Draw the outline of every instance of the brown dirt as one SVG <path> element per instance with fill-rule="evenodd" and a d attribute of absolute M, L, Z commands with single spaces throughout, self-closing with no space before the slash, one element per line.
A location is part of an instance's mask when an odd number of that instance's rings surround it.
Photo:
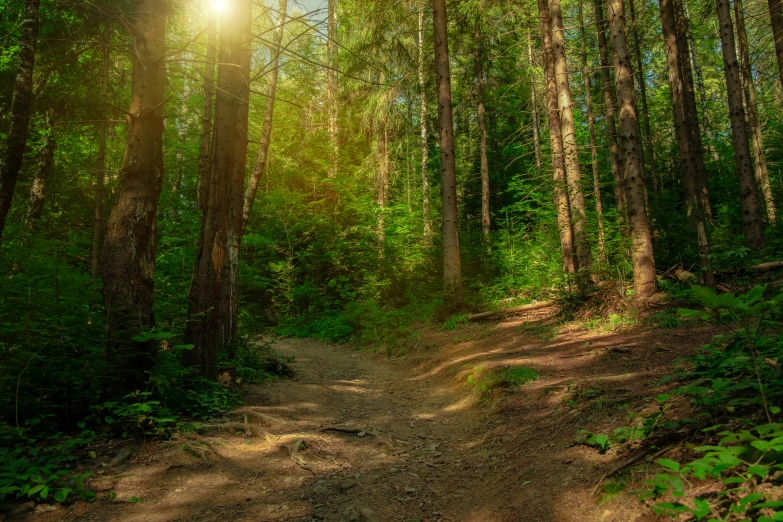
<path fill-rule="evenodd" d="M 605 453 L 573 443 L 579 428 L 606 433 L 629 423 L 629 411 L 640 413 L 661 390 L 656 383 L 676 358 L 710 339 L 715 332 L 707 327 L 667 330 L 640 327 L 616 334 L 598 334 L 576 329 L 554 335 L 545 319 L 535 324 L 520 316 L 497 323 L 474 324 L 453 332 L 428 332 L 422 342 L 427 347 L 396 360 L 310 340 L 279 340 L 276 350 L 295 357 L 296 379 L 251 387 L 247 401 L 254 409 L 286 422 L 256 428 L 253 438 L 232 431 L 211 435 L 212 450 L 184 451 L 182 446 L 203 447 L 203 436 L 182 437 L 175 443 L 144 443 L 129 461 L 91 481 L 100 500 L 27 515 L 29 520 L 130 521 L 428 521 L 502 522 L 523 521 L 658 521 L 630 494 L 622 493 L 602 502 L 591 491 L 604 474 L 635 453 Z M 467 382 L 469 375 L 478 380 L 494 368 L 518 365 L 535 368 L 542 377 L 515 390 L 495 390 L 481 397 Z M 647 470 L 644 466 L 627 477 L 627 491 L 640 488 Z M 323 430 L 335 426 L 344 431 Z"/>

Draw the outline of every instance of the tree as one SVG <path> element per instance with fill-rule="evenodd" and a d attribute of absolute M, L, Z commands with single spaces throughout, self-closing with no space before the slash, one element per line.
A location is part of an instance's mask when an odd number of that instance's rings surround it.
<path fill-rule="evenodd" d="M 328 125 L 328 131 L 332 154 L 329 172 L 329 178 L 335 178 L 337 174 L 339 147 L 339 130 L 338 126 L 339 104 L 339 84 L 337 64 L 338 50 L 337 0 L 328 0 L 328 18 L 327 22 L 328 34 L 327 50 L 328 56 L 327 85 Z"/>
<path fill-rule="evenodd" d="M 535 159 L 536 161 L 536 171 L 540 177 L 542 168 L 541 161 L 541 147 L 540 142 L 539 119 L 537 95 L 537 87 L 535 84 L 533 73 L 533 66 L 532 39 L 531 30 L 527 34 L 528 63 L 530 70 L 531 113 Z"/>
<path fill-rule="evenodd" d="M 203 76 L 203 102 L 201 118 L 201 126 L 199 146 L 198 173 L 197 206 L 203 213 L 209 187 L 212 145 L 215 89 L 215 72 L 217 35 L 216 26 L 217 17 L 213 15 L 208 15 L 207 26 L 207 43 Z"/>
<path fill-rule="evenodd" d="M 39 28 L 39 8 L 40 0 L 25 0 L 21 37 L 19 41 L 19 57 L 16 71 L 11 109 L 11 126 L 6 139 L 5 148 L 0 165 L 0 244 L 21 167 L 28 136 L 36 50 Z"/>
<path fill-rule="evenodd" d="M 440 137 L 442 220 L 443 275 L 446 294 L 460 304 L 462 300 L 462 283 L 459 238 L 454 135 L 451 99 L 451 86 L 448 41 L 448 26 L 445 0 L 432 0 L 433 13 L 435 56 L 435 66 L 437 78 L 437 94 Z"/>
<path fill-rule="evenodd" d="M 755 185 L 748 139 L 745 114 L 742 99 L 742 90 L 739 75 L 739 66 L 737 61 L 733 27 L 730 9 L 728 0 L 717 0 L 717 8 L 722 52 L 727 90 L 727 97 L 730 119 L 736 171 L 739 179 L 740 196 L 743 214 L 743 226 L 746 243 L 751 249 L 760 249 L 766 246 L 757 189 Z"/>
<path fill-rule="evenodd" d="M 107 324 L 108 358 L 119 372 L 116 385 L 119 391 L 137 390 L 152 362 L 151 357 L 155 349 L 150 343 L 134 341 L 132 337 L 154 324 L 152 309 L 156 252 L 156 219 L 163 178 L 163 151 L 165 67 L 166 49 L 165 39 L 166 2 L 162 0 L 136 0 L 132 3 L 133 13 L 128 22 L 132 35 L 131 57 L 133 66 L 130 108 L 128 112 L 128 139 L 124 162 L 119 173 L 119 184 L 116 200 L 107 224 L 102 256 L 103 290 Z"/>
<path fill-rule="evenodd" d="M 25 222 L 28 227 L 32 228 L 35 222 L 41 217 L 43 209 L 47 184 L 52 166 L 56 147 L 57 140 L 55 127 L 56 121 L 55 110 L 50 110 L 46 116 L 46 134 L 42 148 L 38 155 L 35 176 L 31 187 L 27 212 Z"/>
<path fill-rule="evenodd" d="M 427 120 L 428 116 L 425 75 L 424 56 L 424 24 L 426 0 L 420 0 L 418 6 L 418 53 L 417 57 L 419 90 L 420 114 L 419 113 L 421 162 L 422 192 L 422 209 L 424 237 L 429 237 L 432 232 L 432 224 L 429 216 L 430 210 L 429 164 L 428 145 L 428 131 Z"/>
<path fill-rule="evenodd" d="M 489 236 L 491 224 L 490 209 L 490 195 L 489 172 L 487 153 L 487 136 L 486 113 L 484 98 L 484 83 L 482 38 L 481 25 L 481 15 L 477 13 L 475 23 L 475 57 L 474 55 L 476 80 L 477 113 L 479 133 L 479 146 L 481 170 L 482 200 L 481 213 L 482 231 L 485 238 Z"/>
<path fill-rule="evenodd" d="M 623 169 L 628 218 L 632 231 L 632 253 L 634 272 L 634 288 L 636 296 L 644 298 L 654 295 L 656 277 L 651 234 L 647 214 L 642 166 L 642 148 L 641 135 L 636 106 L 634 84 L 622 0 L 609 0 L 610 16 L 609 22 L 611 43 L 613 52 L 616 89 L 619 102 L 619 118 L 620 140 L 623 157 Z"/>
<path fill-rule="evenodd" d="M 768 0 L 768 6 L 770 14 L 770 18 L 773 35 L 774 45 L 777 61 L 779 76 L 782 88 L 783 86 L 783 0 Z"/>
<path fill-rule="evenodd" d="M 232 9 L 222 12 L 214 131 L 210 173 L 207 181 L 196 264 L 188 300 L 189 320 L 185 335 L 194 348 L 186 353 L 185 364 L 196 367 L 206 378 L 215 378 L 217 371 L 218 349 L 230 347 L 235 338 L 237 330 L 239 250 L 243 224 L 242 217 L 247 141 L 251 38 L 252 8 L 251 0 L 237 0 Z"/>
<path fill-rule="evenodd" d="M 104 193 L 106 173 L 106 122 L 101 122 L 99 129 L 99 145 L 95 189 L 95 199 L 93 221 L 93 232 L 91 262 L 91 279 L 98 279 L 100 263 L 100 253 L 103 225 Z M 111 31 L 107 28 L 104 33 L 103 65 L 101 83 L 101 101 L 103 105 L 107 105 L 109 80 L 110 58 L 110 43 Z"/>

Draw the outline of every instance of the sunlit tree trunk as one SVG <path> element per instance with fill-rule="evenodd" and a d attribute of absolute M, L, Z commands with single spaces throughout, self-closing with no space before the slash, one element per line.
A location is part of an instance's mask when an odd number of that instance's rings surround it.
<path fill-rule="evenodd" d="M 641 135 L 635 100 L 635 91 L 622 0 L 609 0 L 610 17 L 609 21 L 611 45 L 613 52 L 616 89 L 619 102 L 618 119 L 621 147 L 623 158 L 623 169 L 628 218 L 632 233 L 632 254 L 634 274 L 634 290 L 637 297 L 648 297 L 655 293 L 655 283 L 656 277 L 651 234 L 646 208 L 645 187 L 642 171 L 642 148 Z"/>
<path fill-rule="evenodd" d="M 266 171 L 272 132 L 275 101 L 277 89 L 279 60 L 284 32 L 287 9 L 287 0 L 279 0 L 277 26 L 274 35 L 274 45 L 270 47 L 271 62 L 265 67 L 268 71 L 268 84 L 262 128 L 255 164 L 249 177 L 247 186 L 245 190 L 243 209 L 243 231 L 246 226 L 254 203 L 259 184 Z"/>
<path fill-rule="evenodd" d="M 103 224 L 104 189 L 106 173 L 106 122 L 101 122 L 99 129 L 99 146 L 97 164 L 95 192 L 95 202 L 93 222 L 93 233 L 91 263 L 91 277 L 96 280 L 99 276 L 100 262 L 100 253 Z M 103 105 L 108 101 L 108 90 L 110 59 L 110 31 L 106 28 L 104 41 L 101 98 Z"/>
<path fill-rule="evenodd" d="M 532 38 L 529 31 L 527 37 L 528 56 L 530 75 L 531 104 L 533 136 L 536 165 L 536 172 L 540 178 L 542 172 L 539 121 L 537 94 L 537 90 L 532 71 L 533 71 Z"/>
<path fill-rule="evenodd" d="M 203 101 L 199 147 L 198 180 L 197 207 L 203 212 L 205 210 L 203 206 L 206 201 L 209 184 L 211 165 L 211 156 L 215 94 L 215 68 L 217 35 L 216 26 L 216 16 L 209 14 L 207 22 L 207 43 L 204 70 Z"/>
<path fill-rule="evenodd" d="M 684 92 L 679 63 L 680 55 L 677 37 L 673 0 L 660 0 L 660 5 L 662 30 L 671 94 L 675 133 L 681 168 L 682 183 L 685 195 L 686 210 L 691 226 L 696 233 L 702 266 L 711 280 L 711 272 L 709 254 L 710 250 L 706 228 L 704 209 L 700 195 L 698 175 L 693 158 L 691 135 L 688 125 L 687 110 L 685 105 Z"/>
<path fill-rule="evenodd" d="M 776 223 L 776 208 L 771 188 L 768 169 L 764 147 L 762 132 L 757 106 L 756 95 L 750 60 L 750 55 L 744 16 L 742 0 L 734 0 L 734 7 L 740 57 L 742 83 L 745 96 L 748 124 L 751 134 L 751 142 L 754 161 L 754 171 L 757 185 L 760 189 L 765 205 L 768 223 Z"/>
<path fill-rule="evenodd" d="M 482 38 L 480 20 L 480 16 L 477 16 L 475 23 L 474 41 L 475 47 L 475 71 L 477 82 L 477 111 L 480 143 L 479 144 L 481 176 L 482 192 L 482 205 L 481 209 L 482 223 L 482 231 L 485 238 L 489 236 L 491 224 L 490 209 L 490 195 L 489 172 L 487 152 L 487 129 L 485 112 L 483 66 Z"/>
<path fill-rule="evenodd" d="M 598 223 L 598 234 L 599 248 L 602 256 L 606 253 L 603 208 L 601 196 L 600 179 L 597 152 L 593 106 L 591 87 L 591 80 L 590 69 L 588 64 L 587 41 L 584 20 L 582 0 L 578 1 L 578 18 L 580 33 L 582 60 L 582 73 L 584 84 L 586 102 L 588 127 L 590 140 L 591 160 L 596 211 Z"/>
<path fill-rule="evenodd" d="M 329 173 L 329 178 L 335 178 L 337 174 L 339 151 L 339 130 L 338 126 L 339 104 L 339 90 L 337 62 L 338 50 L 337 36 L 338 24 L 337 0 L 328 0 L 328 10 L 327 31 L 328 39 L 327 46 L 328 60 L 327 83 L 328 127 L 328 131 L 331 148 L 331 153 Z"/>
<path fill-rule="evenodd" d="M 35 174 L 31 187 L 29 198 L 28 207 L 25 222 L 26 226 L 32 228 L 35 222 L 41 217 L 44 205 L 46 189 L 52 166 L 57 142 L 55 127 L 55 111 L 51 110 L 46 116 L 46 135 L 43 146 L 37 158 L 37 162 Z"/>
<path fill-rule="evenodd" d="M 102 258 L 104 288 L 103 293 L 107 318 L 107 358 L 117 373 L 115 386 L 119 392 L 137 390 L 147 378 L 146 372 L 151 367 L 155 346 L 148 342 L 134 342 L 132 337 L 153 325 L 153 294 L 156 253 L 156 218 L 163 177 L 163 151 L 165 67 L 166 51 L 165 40 L 166 2 L 162 0 L 137 0 L 132 3 L 134 16 L 130 18 L 133 38 L 130 49 L 133 67 L 131 97 L 128 120 L 128 142 L 120 174 L 116 201 L 107 223 Z"/>
<path fill-rule="evenodd" d="M 736 171 L 739 178 L 740 195 L 743 212 L 743 226 L 746 243 L 750 248 L 760 249 L 766 246 L 763 229 L 763 225 L 757 191 L 755 184 L 748 139 L 745 115 L 742 99 L 742 89 L 739 74 L 739 66 L 737 61 L 733 27 L 730 8 L 728 0 L 717 0 L 717 8 L 726 85 Z"/>
<path fill-rule="evenodd" d="M 25 0 L 21 37 L 19 43 L 19 54 L 10 113 L 11 126 L 5 139 L 5 150 L 0 162 L 0 242 L 1 242 L 23 158 L 28 136 L 31 102 L 33 87 L 33 74 L 35 63 L 35 56 L 39 27 L 39 8 L 40 0 Z"/>
<path fill-rule="evenodd" d="M 560 0 L 549 0 L 555 73 L 558 97 L 558 107 L 560 114 L 561 132 L 563 139 L 564 159 L 569 202 L 578 264 L 578 272 L 581 282 L 586 284 L 592 273 L 592 257 L 590 244 L 587 237 L 585 205 L 581 182 L 581 174 L 572 107 L 568 67 L 565 52 L 565 43 Z"/>
<path fill-rule="evenodd" d="M 385 213 L 388 202 L 388 195 L 390 168 L 390 164 L 388 126 L 388 119 L 387 108 L 383 107 L 376 130 L 377 140 L 377 145 L 378 167 L 376 180 L 377 198 L 377 202 L 379 209 L 378 232 L 378 238 L 379 250 L 382 257 L 384 252 L 384 245 L 386 237 L 385 217 Z M 381 79 L 380 83 L 383 84 L 385 80 Z"/>
<path fill-rule="evenodd" d="M 774 46 L 777 60 L 779 76 L 782 88 L 783 86 L 783 0 L 768 0 L 768 5 L 770 14 L 772 31 L 773 31 Z"/>
<path fill-rule="evenodd" d="M 238 0 L 231 8 L 223 13 L 221 24 L 220 46 L 211 172 L 207 189 L 195 269 L 189 296 L 189 318 L 185 338 L 195 347 L 186 353 L 185 365 L 197 367 L 206 378 L 214 378 L 217 371 L 217 355 L 219 349 L 229 348 L 236 337 L 238 300 L 238 268 L 242 226 L 242 215 L 247 144 L 252 8 L 251 0 Z"/>
<path fill-rule="evenodd" d="M 553 53 L 552 31 L 551 27 L 548 0 L 537 0 L 542 38 L 542 49 L 546 88 L 547 115 L 548 119 L 550 143 L 552 151 L 551 159 L 553 172 L 554 197 L 560 235 L 561 253 L 564 274 L 575 274 L 577 265 L 573 231 L 570 214 L 563 156 L 563 147 L 558 99 Z"/>
<path fill-rule="evenodd" d="M 422 209 L 424 233 L 425 238 L 432 234 L 432 223 L 430 217 L 430 192 L 428 167 L 429 163 L 428 148 L 428 130 L 427 121 L 428 115 L 426 91 L 424 56 L 424 39 L 425 25 L 424 27 L 425 16 L 426 0 L 420 0 L 418 7 L 419 8 L 418 19 L 418 71 L 420 106 L 420 136 L 421 158 L 422 196 Z"/>
<path fill-rule="evenodd" d="M 595 0 L 594 4 L 596 28 L 602 79 L 602 84 L 610 157 L 610 162 L 612 174 L 616 207 L 618 220 L 622 224 L 626 222 L 626 209 L 621 160 L 616 127 L 614 101 L 614 92 L 610 72 L 611 65 L 609 61 L 606 39 L 606 24 L 603 11 L 603 0 Z"/>
<path fill-rule="evenodd" d="M 451 90 L 448 39 L 448 26 L 445 0 L 433 0 L 434 41 L 435 47 L 435 65 L 437 77 L 437 92 L 440 138 L 441 185 L 442 209 L 442 234 L 444 291 L 458 303 L 462 303 L 462 285 L 459 240 L 455 152 L 452 107 L 451 103 L 452 95 Z"/>

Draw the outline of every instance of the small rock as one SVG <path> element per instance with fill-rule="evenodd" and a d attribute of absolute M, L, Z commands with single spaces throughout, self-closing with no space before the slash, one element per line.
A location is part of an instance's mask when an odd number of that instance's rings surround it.
<path fill-rule="evenodd" d="M 388 469 L 388 473 L 393 474 L 395 474 L 399 472 L 399 469 L 395 467 L 392 467 Z"/>
<path fill-rule="evenodd" d="M 407 486 L 404 489 L 404 491 L 408 493 L 412 493 L 418 491 L 418 489 L 413 487 Z"/>
<path fill-rule="evenodd" d="M 350 479 L 340 483 L 339 487 L 342 491 L 346 491 L 356 486 L 357 484 L 358 483 L 354 480 L 350 480 Z"/>
<path fill-rule="evenodd" d="M 366 432 L 365 431 L 361 431 L 356 435 L 359 437 L 364 437 L 366 436 Z"/>

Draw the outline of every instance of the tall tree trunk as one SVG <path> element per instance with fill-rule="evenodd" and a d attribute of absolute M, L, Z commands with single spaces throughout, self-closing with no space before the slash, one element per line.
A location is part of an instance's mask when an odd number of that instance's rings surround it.
<path fill-rule="evenodd" d="M 591 76 L 588 61 L 586 34 L 584 22 L 583 7 L 583 1 L 579 0 L 578 5 L 578 20 L 580 32 L 582 59 L 582 73 L 584 84 L 586 102 L 588 127 L 590 140 L 591 158 L 593 177 L 593 183 L 596 211 L 598 223 L 598 235 L 599 247 L 602 257 L 606 254 L 603 208 L 601 196 L 599 168 L 598 163 L 593 106 L 591 87 Z"/>
<path fill-rule="evenodd" d="M 653 191 L 657 198 L 659 194 L 658 177 L 657 173 L 650 121 L 647 97 L 646 80 L 641 48 L 641 41 L 639 37 L 636 23 L 635 4 L 635 0 L 629 0 L 630 13 L 631 17 L 631 27 L 634 51 L 636 61 L 642 108 L 644 127 L 644 137 L 648 154 L 650 174 L 653 186 Z"/>
<path fill-rule="evenodd" d="M 91 279 L 98 279 L 100 266 L 100 253 L 103 223 L 103 205 L 106 170 L 106 123 L 101 123 L 99 129 L 99 144 L 95 191 L 95 202 L 93 224 L 93 233 L 91 263 Z M 107 27 L 104 37 L 103 62 L 101 93 L 101 100 L 104 105 L 107 104 L 110 61 L 110 43 L 111 33 Z"/>
<path fill-rule="evenodd" d="M 201 121 L 201 129 L 199 147 L 198 180 L 197 207 L 203 214 L 205 210 L 204 205 L 206 203 L 210 180 L 212 140 L 213 132 L 213 119 L 215 91 L 215 73 L 217 32 L 216 27 L 217 21 L 215 16 L 208 16 L 207 24 L 207 44 L 204 71 L 203 102 Z"/>
<path fill-rule="evenodd" d="M 579 277 L 582 283 L 587 283 L 592 273 L 592 257 L 590 244 L 587 237 L 585 205 L 581 182 L 581 174 L 572 108 L 568 68 L 565 52 L 565 43 L 560 0 L 550 0 L 549 4 L 555 72 L 558 96 L 558 108 L 560 113 L 561 133 L 563 138 L 564 158 L 569 202 L 577 257 Z"/>
<path fill-rule="evenodd" d="M 255 164 L 249 178 L 244 197 L 243 216 L 243 231 L 247 224 L 256 195 L 259 184 L 266 171 L 268 154 L 271 141 L 275 101 L 278 78 L 278 69 L 287 12 L 287 0 L 279 0 L 277 25 L 274 36 L 274 47 L 270 47 L 271 63 L 267 66 L 269 70 L 268 84 L 263 123 Z"/>
<path fill-rule="evenodd" d="M 616 128 L 614 102 L 614 93 L 610 73 L 611 65 L 609 61 L 606 39 L 606 24 L 603 11 L 603 0 L 595 0 L 594 4 L 596 28 L 602 79 L 602 84 L 610 157 L 610 161 L 614 186 L 615 201 L 618 219 L 622 226 L 626 221 L 626 208 L 623 181 L 622 166 Z"/>
<path fill-rule="evenodd" d="M 646 210 L 645 187 L 642 171 L 642 151 L 641 135 L 635 100 L 635 91 L 623 7 L 623 0 L 609 0 L 610 20 L 609 18 L 610 36 L 613 52 L 616 89 L 619 102 L 619 125 L 623 158 L 623 168 L 628 216 L 632 231 L 632 253 L 634 273 L 634 291 L 636 296 L 644 298 L 654 295 L 656 276 L 651 233 Z"/>
<path fill-rule="evenodd" d="M 386 236 L 385 217 L 385 213 L 388 201 L 388 192 L 390 168 L 390 158 L 388 148 L 389 139 L 388 134 L 388 115 L 386 107 L 383 107 L 376 130 L 377 140 L 378 167 L 376 180 L 377 196 L 377 202 L 379 209 L 378 234 L 379 251 L 382 258 L 383 256 Z M 386 80 L 382 78 L 380 82 L 382 85 Z"/>
<path fill-rule="evenodd" d="M 743 227 L 745 235 L 746 243 L 751 249 L 760 249 L 766 246 L 763 229 L 763 225 L 757 191 L 755 184 L 748 139 L 745 115 L 742 99 L 742 90 L 739 75 L 739 66 L 737 61 L 733 27 L 730 9 L 728 0 L 717 0 L 717 8 L 724 68 L 727 90 L 727 97 L 731 126 L 736 171 L 739 178 L 740 195 L 743 212 Z"/>
<path fill-rule="evenodd" d="M 124 160 L 119 175 L 119 186 L 116 201 L 107 224 L 102 260 L 104 286 L 103 293 L 107 317 L 108 358 L 117 372 L 117 391 L 137 390 L 147 377 L 145 372 L 150 369 L 155 348 L 150 342 L 134 342 L 132 338 L 154 324 L 152 311 L 156 246 L 156 218 L 163 177 L 163 151 L 165 67 L 166 50 L 165 41 L 166 1 L 162 0 L 136 0 L 132 3 L 134 14 L 131 27 L 133 36 L 131 55 L 133 64 L 131 98 L 128 120 L 128 141 Z"/>
<path fill-rule="evenodd" d="M 238 300 L 238 260 L 242 229 L 243 191 L 248 138 L 247 131 L 248 118 L 252 5 L 251 0 L 238 0 L 231 10 L 224 12 L 221 21 L 220 50 L 211 171 L 204 206 L 196 264 L 189 296 L 189 319 L 185 337 L 195 347 L 186 354 L 185 365 L 196 366 L 205 377 L 214 378 L 217 372 L 217 353 L 220 348 L 229 348 L 236 336 Z"/>
<path fill-rule="evenodd" d="M 19 43 L 19 56 L 14 84 L 14 88 L 10 114 L 11 126 L 5 141 L 5 149 L 0 166 L 0 244 L 10 208 L 24 154 L 28 136 L 36 46 L 39 28 L 39 8 L 40 0 L 24 0 L 24 18 L 22 24 L 22 31 Z"/>
<path fill-rule="evenodd" d="M 575 274 L 577 270 L 575 245 L 570 214 L 563 155 L 563 146 L 556 80 L 553 53 L 552 31 L 551 27 L 548 0 L 537 0 L 542 38 L 543 64 L 545 76 L 547 109 L 550 143 L 552 151 L 551 158 L 553 173 L 554 196 L 559 228 L 563 269 L 565 274 Z"/>
<path fill-rule="evenodd" d="M 685 195 L 686 210 L 691 226 L 696 233 L 702 266 L 705 270 L 708 278 L 708 284 L 711 280 L 711 267 L 709 257 L 710 248 L 706 231 L 705 215 L 699 188 L 699 180 L 692 150 L 692 144 L 680 67 L 679 64 L 680 54 L 678 45 L 673 0 L 659 0 L 660 4 L 662 30 L 670 85 L 675 132 L 681 168 L 682 183 Z"/>
<path fill-rule="evenodd" d="M 429 162 L 428 149 L 428 131 L 427 120 L 428 116 L 426 90 L 424 59 L 424 35 L 425 29 L 424 25 L 426 0 L 420 0 L 418 8 L 418 66 L 420 109 L 420 133 L 422 192 L 422 208 L 424 237 L 427 238 L 431 236 L 432 232 L 432 223 L 430 217 L 430 191 L 428 166 Z"/>
<path fill-rule="evenodd" d="M 171 185 L 171 190 L 173 194 L 177 194 L 181 188 L 184 176 L 185 166 L 185 157 L 184 150 L 187 140 L 187 124 L 188 103 L 190 95 L 190 86 L 187 78 L 183 80 L 182 103 L 179 116 L 176 121 L 176 125 L 179 142 L 177 147 L 176 158 L 176 173 Z"/>
<path fill-rule="evenodd" d="M 480 142 L 480 160 L 482 192 L 482 203 L 481 212 L 483 237 L 488 238 L 490 232 L 491 222 L 489 201 L 490 197 L 489 170 L 487 152 L 487 129 L 485 113 L 483 66 L 483 59 L 482 40 L 480 16 L 477 15 L 475 23 L 475 31 L 474 36 L 475 42 L 475 71 L 477 82 L 477 111 Z"/>
<path fill-rule="evenodd" d="M 57 141 L 55 127 L 55 111 L 51 110 L 46 116 L 46 136 L 44 140 L 44 144 L 38 156 L 35 176 L 31 187 L 27 212 L 25 222 L 27 227 L 33 228 L 35 222 L 41 217 L 44 205 L 46 188 L 52 165 Z"/>
<path fill-rule="evenodd" d="M 770 15 L 774 41 L 774 45 L 775 49 L 781 86 L 783 87 L 783 0 L 768 0 L 768 4 Z"/>
<path fill-rule="evenodd" d="M 327 23 L 328 35 L 327 51 L 328 55 L 327 88 L 328 122 L 328 131 L 331 148 L 331 153 L 329 173 L 329 178 L 336 178 L 338 166 L 339 142 L 338 116 L 339 112 L 339 91 L 337 63 L 338 50 L 337 37 L 338 26 L 337 21 L 338 16 L 337 7 L 337 0 L 328 0 L 328 19 Z"/>
<path fill-rule="evenodd" d="M 695 42 L 692 35 L 692 31 L 688 30 L 687 35 L 690 52 L 690 59 L 693 72 L 695 76 L 695 86 L 698 92 L 699 98 L 699 104 L 701 108 L 703 119 L 703 128 L 706 141 L 706 149 L 709 152 L 713 162 L 719 162 L 720 158 L 714 145 L 715 141 L 713 137 L 707 101 L 706 89 L 701 67 L 697 58 Z M 683 4 L 685 15 L 686 27 L 690 27 L 690 17 L 687 4 Z"/>
<path fill-rule="evenodd" d="M 768 168 L 764 148 L 760 119 L 758 114 L 755 87 L 752 74 L 748 41 L 745 23 L 742 0 L 734 0 L 735 16 L 740 54 L 741 75 L 746 104 L 748 123 L 751 133 L 751 142 L 754 161 L 754 171 L 757 185 L 761 190 L 761 194 L 763 198 L 769 223 L 775 224 L 776 218 L 776 208 L 770 184 Z"/>
<path fill-rule="evenodd" d="M 537 94 L 537 90 L 533 75 L 532 37 L 529 31 L 527 37 L 528 49 L 528 55 L 530 74 L 531 107 L 532 111 L 531 117 L 532 121 L 536 168 L 539 178 L 542 172 L 539 121 Z"/>
<path fill-rule="evenodd" d="M 676 22 L 676 30 L 679 55 L 680 76 L 683 87 L 683 95 L 691 143 L 692 156 L 697 175 L 698 187 L 705 217 L 708 221 L 712 221 L 712 213 L 709 195 L 704 159 L 703 146 L 695 96 L 693 76 L 690 59 L 691 55 L 688 35 L 689 33 L 688 23 L 683 6 L 685 0 L 673 0 Z"/>
<path fill-rule="evenodd" d="M 442 232 L 443 272 L 445 292 L 458 303 L 462 303 L 462 285 L 459 240 L 455 150 L 454 139 L 448 41 L 448 26 L 445 0 L 432 0 L 434 32 L 435 64 L 437 79 L 437 92 L 440 138 L 441 187 L 442 207 Z"/>

